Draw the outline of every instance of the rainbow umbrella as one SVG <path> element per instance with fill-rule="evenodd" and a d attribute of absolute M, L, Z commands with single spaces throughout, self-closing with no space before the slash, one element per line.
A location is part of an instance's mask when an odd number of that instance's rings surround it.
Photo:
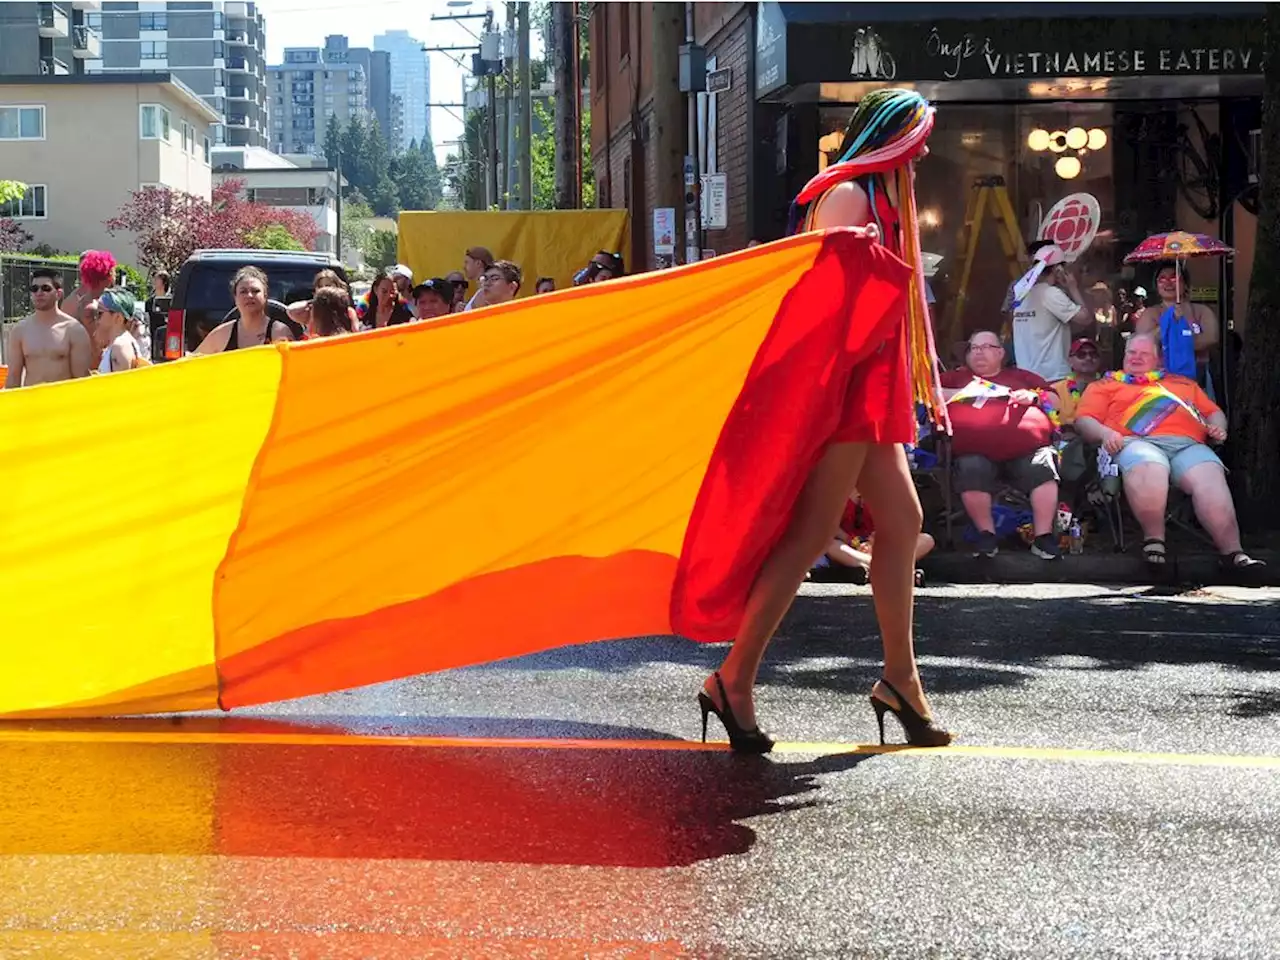
<path fill-rule="evenodd" d="M 1200 256 L 1231 256 L 1236 252 L 1233 248 L 1206 234 L 1173 231 L 1150 236 L 1123 259 L 1125 264 L 1185 259 Z"/>

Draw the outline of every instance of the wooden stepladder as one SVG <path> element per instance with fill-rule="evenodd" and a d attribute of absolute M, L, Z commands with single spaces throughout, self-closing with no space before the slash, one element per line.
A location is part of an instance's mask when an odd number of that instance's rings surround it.
<path fill-rule="evenodd" d="M 963 318 L 972 271 L 979 247 L 979 242 L 985 217 L 990 213 L 996 220 L 997 234 L 1006 258 L 1011 281 L 1017 280 L 1025 271 L 1024 260 L 1025 248 L 1020 228 L 1012 207 L 1005 180 L 1001 175 L 975 178 L 968 198 L 965 215 L 958 239 L 957 250 L 962 251 L 961 270 L 957 293 L 952 303 L 949 330 L 952 343 L 964 339 Z"/>

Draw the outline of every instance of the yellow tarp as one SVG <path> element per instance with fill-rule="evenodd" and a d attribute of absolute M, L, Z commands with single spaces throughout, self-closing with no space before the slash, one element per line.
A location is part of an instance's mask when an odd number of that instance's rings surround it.
<path fill-rule="evenodd" d="M 525 278 L 519 296 L 533 295 L 537 277 L 552 276 L 559 290 L 571 285 L 572 278 L 597 251 L 621 252 L 629 270 L 632 264 L 627 214 L 625 210 L 572 210 L 568 211 L 497 212 L 401 212 L 399 219 L 399 261 L 411 267 L 416 281 L 447 275 L 450 271 L 461 270 L 465 249 L 475 246 L 487 247 L 497 259 L 507 259 L 521 266 Z"/>

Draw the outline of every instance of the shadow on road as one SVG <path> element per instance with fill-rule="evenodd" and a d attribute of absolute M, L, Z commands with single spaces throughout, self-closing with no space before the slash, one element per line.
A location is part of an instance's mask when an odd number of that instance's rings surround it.
<path fill-rule="evenodd" d="M 266 857 L 393 859 L 598 866 L 671 867 L 744 853 L 754 844 L 755 832 L 741 821 L 814 805 L 817 776 L 847 770 L 872 758 L 865 755 L 840 755 L 796 763 L 699 751 L 212 744 L 12 743 L 0 746 L 0 775 L 8 786 L 0 821 L 0 854 L 164 854 Z M 120 720 L 113 729 L 129 729 L 130 721 Z"/>

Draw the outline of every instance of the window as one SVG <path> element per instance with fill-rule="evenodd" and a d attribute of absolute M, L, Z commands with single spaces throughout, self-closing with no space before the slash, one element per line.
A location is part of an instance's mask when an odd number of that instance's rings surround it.
<path fill-rule="evenodd" d="M 102 16 L 101 12 L 89 12 L 85 14 L 86 25 L 91 29 L 100 31 L 102 26 Z"/>
<path fill-rule="evenodd" d="M 167 41 L 143 41 L 141 45 L 140 59 L 144 60 L 153 59 L 167 59 Z"/>
<path fill-rule="evenodd" d="M 220 59 L 225 57 L 225 49 L 224 42 L 220 40 L 214 40 L 214 55 L 215 59 Z"/>
<path fill-rule="evenodd" d="M 143 104 L 140 108 L 140 119 L 141 139 L 148 139 L 169 140 L 171 126 L 171 118 L 169 110 L 163 106 L 152 104 Z"/>
<path fill-rule="evenodd" d="M 182 121 L 182 140 L 184 152 L 194 153 L 195 141 L 194 130 L 186 121 Z"/>
<path fill-rule="evenodd" d="M 0 140 L 44 140 L 45 106 L 0 106 Z"/>
<path fill-rule="evenodd" d="M 629 57 L 631 52 L 631 3 L 624 3 L 615 8 L 620 13 L 619 28 L 618 32 L 620 49 L 620 59 Z"/>
<path fill-rule="evenodd" d="M 0 205 L 0 217 L 11 218 L 16 220 L 29 219 L 45 219 L 47 215 L 46 203 L 47 199 L 47 185 L 31 185 L 21 198 L 6 204 Z"/>
<path fill-rule="evenodd" d="M 202 139 L 203 151 L 203 159 L 206 164 L 211 164 L 211 144 L 208 136 L 204 136 Z"/>
<path fill-rule="evenodd" d="M 224 14 L 220 11 L 214 11 L 214 30 L 219 31 L 224 29 Z"/>
<path fill-rule="evenodd" d="M 139 26 L 140 31 L 167 31 L 167 13 L 144 13 L 140 15 Z"/>

